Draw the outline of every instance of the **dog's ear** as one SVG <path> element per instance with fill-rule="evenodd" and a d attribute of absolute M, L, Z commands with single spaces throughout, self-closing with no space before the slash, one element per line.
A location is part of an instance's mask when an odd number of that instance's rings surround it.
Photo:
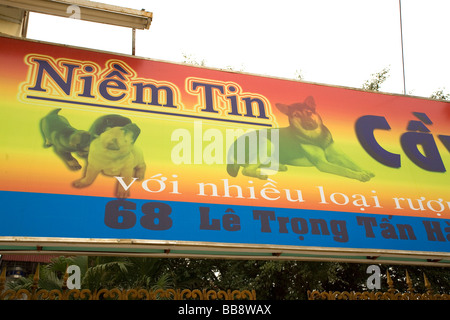
<path fill-rule="evenodd" d="M 134 123 L 130 123 L 122 127 L 122 128 L 125 132 L 125 133 L 129 132 L 133 133 L 133 143 L 135 142 L 139 135 L 141 131 L 139 127 L 135 124 Z"/>
<path fill-rule="evenodd" d="M 89 145 L 91 141 L 91 134 L 89 132 L 85 131 L 83 131 L 81 139 L 80 146 L 84 147 L 89 146 Z"/>
<path fill-rule="evenodd" d="M 314 98 L 311 96 L 309 96 L 305 99 L 304 104 L 305 104 L 309 107 L 313 109 L 317 108 L 316 107 L 316 104 Z"/>
<path fill-rule="evenodd" d="M 85 131 L 79 131 L 72 135 L 71 135 L 69 143 L 71 147 L 76 148 L 83 148 L 90 145 L 91 137 L 89 133 Z"/>
<path fill-rule="evenodd" d="M 289 105 L 278 103 L 277 102 L 276 106 L 283 114 L 288 115 L 289 115 Z"/>

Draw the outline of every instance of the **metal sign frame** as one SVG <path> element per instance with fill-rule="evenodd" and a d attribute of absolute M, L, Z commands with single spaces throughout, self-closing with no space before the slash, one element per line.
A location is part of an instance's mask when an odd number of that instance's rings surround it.
<path fill-rule="evenodd" d="M 0 230 L 0 253 L 91 254 L 248 259 L 272 259 L 412 264 L 446 266 L 450 261 L 449 230 L 450 198 L 445 181 L 449 164 L 447 118 L 449 103 L 414 97 L 365 92 L 360 90 L 171 63 L 1 36 L 0 45 L 8 49 L 4 51 L 1 95 L 5 98 L 0 106 L 2 122 L 2 166 L 4 173 L 0 195 L 3 205 Z M 65 163 L 52 152 L 48 141 L 36 134 L 55 127 L 52 119 L 63 116 L 72 125 L 86 128 L 96 120 L 111 114 L 128 117 L 132 123 L 111 126 L 98 132 L 90 131 L 89 157 L 72 152 L 79 166 L 86 167 L 95 161 L 89 160 L 104 133 L 123 135 L 130 145 L 136 143 L 143 151 L 147 170 L 140 179 L 126 177 L 122 171 L 114 177 L 99 175 L 92 181 L 71 161 Z M 343 150 L 341 162 L 355 159 L 363 165 L 337 172 L 314 162 L 316 158 L 308 153 L 308 165 L 284 161 L 293 151 L 282 147 L 300 143 L 288 133 L 295 124 L 294 113 L 317 114 L 333 135 L 318 148 L 325 149 L 338 142 Z M 248 153 L 244 162 L 239 162 L 239 150 L 249 152 L 251 144 L 244 144 L 248 149 L 232 149 L 242 136 L 249 141 L 256 133 L 260 150 L 257 171 Z M 226 139 L 228 133 L 235 134 L 227 146 L 214 144 Z M 140 156 L 135 152 L 135 175 L 141 168 Z M 302 142 L 299 150 L 309 153 L 312 143 Z M 425 155 L 417 152 L 419 143 L 425 148 Z M 431 135 L 429 128 L 440 134 Z"/>

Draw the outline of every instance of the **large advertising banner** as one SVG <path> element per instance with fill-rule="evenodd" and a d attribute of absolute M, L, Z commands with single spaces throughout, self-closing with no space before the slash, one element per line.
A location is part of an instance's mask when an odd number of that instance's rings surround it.
<path fill-rule="evenodd" d="M 47 247 L 77 252 L 92 246 L 96 250 L 143 253 L 166 247 L 174 251 L 189 247 L 191 253 L 217 254 L 223 248 L 222 255 L 231 256 L 238 252 L 293 258 L 311 256 L 382 257 L 406 261 L 438 261 L 442 264 L 450 262 L 450 103 L 398 95 L 391 95 L 183 65 L 0 36 L 0 164 L 1 172 L 0 251 Z"/>

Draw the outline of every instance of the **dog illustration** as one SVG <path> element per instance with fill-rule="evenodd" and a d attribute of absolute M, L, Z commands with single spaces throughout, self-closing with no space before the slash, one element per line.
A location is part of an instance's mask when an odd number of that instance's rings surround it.
<path fill-rule="evenodd" d="M 122 127 L 133 122 L 128 118 L 120 115 L 114 114 L 110 114 L 108 115 L 102 116 L 96 119 L 91 126 L 88 131 L 89 132 L 91 141 L 97 138 L 104 132 L 108 129 L 119 126 Z M 78 154 L 80 157 L 87 158 L 88 154 L 88 148 L 86 151 Z"/>
<path fill-rule="evenodd" d="M 362 169 L 343 153 L 338 150 L 330 132 L 327 127 L 323 124 L 320 116 L 316 111 L 316 105 L 313 97 L 309 96 L 301 103 L 295 103 L 290 105 L 280 104 L 276 104 L 277 108 L 289 118 L 289 127 L 279 128 L 278 135 L 278 171 L 287 171 L 287 165 L 298 166 L 314 166 L 320 171 L 358 180 L 364 182 L 369 181 L 374 175 L 370 172 Z M 243 164 L 236 161 L 236 155 L 232 161 L 228 160 L 227 171 L 230 176 L 236 177 L 242 165 L 242 174 L 253 177 L 264 179 L 268 178 L 267 174 L 264 174 L 264 168 L 268 166 L 257 161 L 247 161 Z M 245 135 L 238 138 L 230 148 L 235 148 L 239 139 L 246 139 Z M 254 159 L 258 156 L 253 154 L 247 154 L 247 159 Z M 248 145 L 245 150 L 249 153 Z M 269 134 L 266 139 L 270 140 Z M 271 167 L 275 167 L 272 163 Z"/>
<path fill-rule="evenodd" d="M 91 134 L 92 140 L 99 136 L 108 129 L 115 127 L 122 127 L 126 125 L 133 123 L 129 118 L 119 115 L 115 114 L 107 114 L 109 115 L 102 116 L 96 119 L 88 131 Z"/>
<path fill-rule="evenodd" d="M 140 133 L 139 127 L 135 123 L 130 123 L 123 126 L 119 126 L 108 128 L 92 141 L 90 145 L 85 174 L 82 178 L 73 182 L 73 186 L 79 188 L 86 187 L 92 184 L 100 172 L 109 176 L 118 176 L 122 177 L 125 184 L 130 185 L 134 178 L 140 179 L 144 178 L 146 166 L 142 152 L 138 147 L 134 145 L 136 140 Z M 123 198 L 129 197 L 129 188 L 127 191 L 117 182 L 116 197 Z"/>
<path fill-rule="evenodd" d="M 60 108 L 51 111 L 48 115 L 41 119 L 40 123 L 40 127 L 44 140 L 44 147 L 48 148 L 52 146 L 55 152 L 71 170 L 80 170 L 81 166 L 77 160 L 73 157 L 72 152 L 76 152 L 80 154 L 87 154 L 90 142 L 90 134 L 86 131 L 74 129 L 65 117 L 59 115 Z"/>

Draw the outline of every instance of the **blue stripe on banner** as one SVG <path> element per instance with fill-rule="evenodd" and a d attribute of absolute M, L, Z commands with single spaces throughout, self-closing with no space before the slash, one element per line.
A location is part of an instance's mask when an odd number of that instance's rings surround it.
<path fill-rule="evenodd" d="M 27 99 L 32 99 L 39 100 L 71 104 L 87 106 L 113 109 L 130 111 L 147 113 L 178 117 L 191 118 L 203 120 L 207 120 L 234 123 L 252 125 L 267 127 L 272 127 L 272 125 L 263 123 L 249 121 L 235 120 L 223 118 L 217 118 L 202 116 L 191 114 L 174 113 L 159 111 L 126 107 L 110 105 L 101 104 L 70 100 L 44 97 L 35 96 L 31 95 L 27 95 Z"/>
<path fill-rule="evenodd" d="M 347 248 L 445 252 L 450 252 L 450 222 L 444 219 L 337 212 L 296 209 L 270 208 L 162 201 L 155 201 L 131 199 L 125 200 L 97 197 L 0 191 L 1 211 L 0 236 L 117 239 L 163 240 L 252 244 Z"/>

